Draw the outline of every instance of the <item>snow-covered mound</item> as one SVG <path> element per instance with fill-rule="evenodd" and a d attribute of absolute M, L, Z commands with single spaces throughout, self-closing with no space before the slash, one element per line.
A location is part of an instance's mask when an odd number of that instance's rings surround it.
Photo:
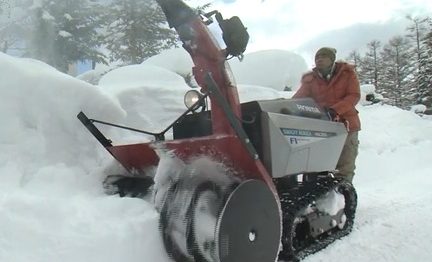
<path fill-rule="evenodd" d="M 241 103 L 256 100 L 262 100 L 271 99 L 282 98 L 281 92 L 279 92 L 271 88 L 267 87 L 259 86 L 255 85 L 239 84 L 238 89 L 240 100 Z"/>
<path fill-rule="evenodd" d="M 38 169 L 50 165 L 73 166 L 86 167 L 87 172 L 94 164 L 90 164 L 95 153 L 94 143 L 89 143 L 88 133 L 82 127 L 76 116 L 80 111 L 91 112 L 92 116 L 114 121 L 123 117 L 124 113 L 112 99 L 102 93 L 100 89 L 61 73 L 45 64 L 35 60 L 13 58 L 0 52 L 0 71 L 1 75 L 0 88 L 0 111 L 2 115 L 2 123 L 0 127 L 0 142 L 2 146 L 0 153 L 0 168 L 16 168 L 21 173 L 12 175 L 17 182 L 30 179 Z"/>
<path fill-rule="evenodd" d="M 371 84 L 362 84 L 361 86 L 360 84 L 361 97 L 359 103 L 359 104 L 364 105 L 370 105 L 374 103 L 381 102 L 381 101 L 384 102 L 387 100 L 380 94 L 376 93 L 376 90 L 375 85 Z"/>
<path fill-rule="evenodd" d="M 123 124 L 147 131 L 156 132 L 162 131 L 166 127 L 186 110 L 183 100 L 184 95 L 190 88 L 181 76 L 167 69 L 152 65 L 142 64 L 121 67 L 111 71 L 102 77 L 99 82 L 99 87 L 106 93 L 118 100 L 121 107 L 127 114 Z"/>
<path fill-rule="evenodd" d="M 34 60 L 12 58 L 0 52 L 0 110 L 1 114 L 0 139 L 0 261 L 22 262 L 27 261 L 49 262 L 60 261 L 68 262 L 85 261 L 140 261 L 144 258 L 150 261 L 169 261 L 159 243 L 158 217 L 151 204 L 138 199 L 122 199 L 106 196 L 101 188 L 101 181 L 105 175 L 103 171 L 111 161 L 108 154 L 76 118 L 77 113 L 82 110 L 93 117 L 116 122 L 123 117 L 124 113 L 114 101 L 102 93 L 99 88 L 65 75 L 42 63 Z"/>
<path fill-rule="evenodd" d="M 244 58 L 241 62 L 236 58 L 229 60 L 229 64 L 232 71 L 238 84 L 261 86 L 272 88 L 281 92 L 286 87 L 296 90 L 299 85 L 302 74 L 308 69 L 305 61 L 301 56 L 286 50 L 264 50 L 245 54 Z M 184 77 L 191 73 L 191 69 L 193 64 L 189 54 L 183 49 L 173 49 L 164 51 L 160 54 L 150 58 L 142 63 L 146 65 L 155 65 L 164 68 L 181 75 Z"/>
<path fill-rule="evenodd" d="M 281 50 L 265 50 L 246 54 L 243 61 L 239 61 L 235 59 L 230 60 L 231 68 L 238 84 L 245 84 L 269 87 L 279 91 L 283 90 L 288 87 L 295 91 L 299 86 L 302 74 L 307 71 L 307 64 L 301 56 L 289 51 Z"/>
<path fill-rule="evenodd" d="M 422 104 L 419 104 L 411 106 L 410 111 L 416 113 L 424 113 L 427 109 L 428 108 L 424 105 Z"/>
<path fill-rule="evenodd" d="M 180 75 L 184 77 L 191 73 L 193 64 L 192 60 L 189 54 L 182 48 L 173 48 L 175 49 L 164 50 L 159 54 L 149 58 L 141 64 L 148 65 L 152 65 L 161 67 L 167 69 Z"/>

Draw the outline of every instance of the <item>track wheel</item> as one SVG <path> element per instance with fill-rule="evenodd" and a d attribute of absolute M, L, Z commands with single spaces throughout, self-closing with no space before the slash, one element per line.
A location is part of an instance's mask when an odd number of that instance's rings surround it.
<path fill-rule="evenodd" d="M 221 187 L 210 181 L 206 181 L 199 185 L 195 191 L 190 209 L 190 233 L 188 239 L 188 245 L 190 253 L 193 254 L 195 261 L 206 262 L 210 262 L 217 261 L 217 249 L 215 235 L 218 217 L 223 205 L 223 201 L 224 199 Z"/>
<path fill-rule="evenodd" d="M 174 183 L 169 189 L 163 206 L 160 213 L 159 224 L 159 228 L 166 251 L 168 253 L 169 257 L 176 261 L 188 262 L 192 262 L 193 260 L 182 252 L 182 250 L 175 238 L 173 233 L 175 224 L 173 221 L 175 217 L 171 216 L 170 203 L 174 202 L 176 191 L 179 183 Z"/>

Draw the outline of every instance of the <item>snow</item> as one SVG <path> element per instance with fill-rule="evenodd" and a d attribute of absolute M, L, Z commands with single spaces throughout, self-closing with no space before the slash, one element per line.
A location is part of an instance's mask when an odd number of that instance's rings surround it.
<path fill-rule="evenodd" d="M 427 108 L 426 106 L 422 104 L 417 104 L 419 105 L 413 105 L 410 109 L 410 111 L 417 113 L 423 113 L 425 112 Z"/>
<path fill-rule="evenodd" d="M 48 12 L 44 10 L 42 16 L 43 19 L 48 21 L 51 20 L 55 20 L 55 18 Z"/>
<path fill-rule="evenodd" d="M 362 86 L 361 84 L 361 89 L 364 93 L 368 94 L 372 94 L 375 93 L 376 88 L 375 87 L 373 84 L 363 84 Z"/>
<path fill-rule="evenodd" d="M 263 86 L 281 91 L 287 86 L 296 89 L 303 73 L 307 70 L 306 63 L 301 56 L 286 50 L 263 50 L 245 54 L 244 59 L 240 62 L 236 57 L 228 61 L 238 83 Z M 143 64 L 150 64 L 166 68 L 174 72 L 183 76 L 191 74 L 193 63 L 189 55 L 182 49 L 178 48 L 164 51 L 159 55 L 150 58 L 143 62 Z M 250 74 L 251 67 L 254 71 L 254 74 Z"/>
<path fill-rule="evenodd" d="M 302 74 L 307 71 L 307 64 L 301 56 L 286 50 L 263 50 L 247 54 L 246 54 L 242 63 L 238 60 L 234 59 L 230 62 L 231 68 L 235 76 L 238 83 L 264 86 L 272 88 L 281 92 L 286 87 L 290 87 L 293 91 L 298 87 Z"/>
<path fill-rule="evenodd" d="M 123 172 L 121 168 L 75 117 L 83 110 L 89 117 L 143 129 L 158 129 L 164 127 L 183 111 L 183 93 L 189 89 L 178 74 L 187 70 L 169 63 L 170 56 L 155 58 L 153 62 L 116 69 L 103 76 L 99 85 L 93 85 L 61 73 L 40 61 L 11 57 L 0 52 L 0 110 L 1 114 L 0 141 L 0 261 L 74 262 L 79 261 L 106 262 L 113 261 L 170 262 L 164 250 L 158 228 L 158 214 L 152 202 L 131 198 L 121 198 L 104 194 L 101 183 L 106 176 Z M 359 198 L 357 214 L 353 232 L 325 249 L 306 258 L 306 262 L 325 261 L 430 261 L 432 225 L 429 221 L 432 216 L 432 178 L 432 118 L 423 118 L 412 112 L 381 104 L 358 106 L 362 123 L 359 154 L 354 182 Z M 241 101 L 263 98 L 289 97 L 293 93 L 276 90 L 267 77 L 256 72 L 265 67 L 277 69 L 274 64 L 268 64 L 267 54 L 274 58 L 274 52 L 261 52 L 262 65 L 254 70 L 255 62 L 246 69 L 256 82 L 247 79 L 246 74 L 238 79 Z M 150 138 L 101 126 L 102 132 L 116 143 L 124 141 L 145 141 Z M 284 83 L 290 74 L 271 74 L 272 81 Z M 160 167 L 168 169 L 176 164 L 168 163 Z M 286 69 L 294 70 L 294 65 Z"/>
<path fill-rule="evenodd" d="M 345 200 L 344 195 L 340 193 L 333 190 L 329 192 L 323 197 L 325 198 L 319 199 L 316 202 L 317 209 L 320 211 L 330 215 L 335 216 L 338 212 L 339 211 L 345 207 Z"/>
<path fill-rule="evenodd" d="M 162 67 L 174 72 L 180 75 L 185 76 L 192 73 L 192 68 L 193 64 L 192 60 L 190 56 L 184 49 L 180 48 L 175 48 L 171 49 L 162 51 L 159 55 L 151 57 L 145 60 L 142 64 L 148 64 Z"/>
<path fill-rule="evenodd" d="M 72 34 L 66 31 L 62 30 L 61 29 L 58 33 L 59 35 L 65 38 L 68 38 L 73 36 Z"/>
<path fill-rule="evenodd" d="M 185 110 L 183 99 L 184 93 L 190 89 L 181 76 L 167 69 L 156 66 L 143 64 L 141 65 L 132 65 L 118 68 L 109 72 L 102 77 L 99 82 L 99 87 L 114 100 L 117 100 L 123 109 L 128 113 L 122 124 L 139 128 L 154 132 L 160 132 L 170 123 Z M 138 135 L 140 139 L 144 136 Z M 128 141 L 122 138 L 123 142 Z"/>
<path fill-rule="evenodd" d="M 71 15 L 67 13 L 65 14 L 64 15 L 64 16 L 67 20 L 72 21 L 73 19 Z"/>

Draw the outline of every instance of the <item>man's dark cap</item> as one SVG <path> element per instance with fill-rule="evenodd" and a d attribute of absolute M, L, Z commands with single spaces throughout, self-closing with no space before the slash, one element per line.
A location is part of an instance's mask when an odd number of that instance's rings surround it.
<path fill-rule="evenodd" d="M 336 54 L 337 50 L 335 48 L 327 47 L 322 47 L 316 52 L 315 57 L 315 61 L 319 55 L 328 57 L 334 62 L 336 58 Z"/>

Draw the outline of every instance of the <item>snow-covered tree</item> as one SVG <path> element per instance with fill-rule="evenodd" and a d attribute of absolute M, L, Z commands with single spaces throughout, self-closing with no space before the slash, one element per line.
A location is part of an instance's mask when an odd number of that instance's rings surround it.
<path fill-rule="evenodd" d="M 8 16 L 10 12 L 11 6 L 11 5 L 8 0 L 0 0 L 0 16 L 4 16 L 6 13 L 6 16 Z"/>
<path fill-rule="evenodd" d="M 27 10 L 29 5 L 31 5 L 32 0 L 0 0 L 0 51 L 6 53 L 11 52 L 16 54 L 20 54 L 24 46 L 24 40 L 28 26 L 30 23 L 28 16 Z"/>
<path fill-rule="evenodd" d="M 415 97 L 418 103 L 422 103 L 422 102 L 426 97 L 431 85 L 430 80 L 430 71 L 429 74 L 427 69 L 431 67 L 430 62 L 429 52 L 428 52 L 430 48 L 427 44 L 428 24 L 431 20 L 428 18 L 415 18 L 408 16 L 407 18 L 411 21 L 411 25 L 407 29 L 408 33 L 407 36 L 409 40 L 413 43 L 412 47 L 413 58 L 415 57 L 416 70 L 414 72 L 414 76 L 416 80 Z"/>
<path fill-rule="evenodd" d="M 31 30 L 31 34 L 28 55 L 35 58 L 43 61 L 55 67 L 61 71 L 67 72 L 69 65 L 79 61 L 91 60 L 97 62 L 105 62 L 105 56 L 97 49 L 101 42 L 100 35 L 98 34 L 100 9 L 96 1 L 86 0 L 41 0 L 40 5 L 35 6 L 32 18 L 33 26 Z"/>
<path fill-rule="evenodd" d="M 383 63 L 382 59 L 380 55 L 381 47 L 381 41 L 373 40 L 367 44 L 367 50 L 361 62 L 360 66 L 361 70 L 360 71 L 361 73 L 359 77 L 362 83 L 370 83 L 375 85 L 377 92 L 380 92 L 382 88 L 381 83 L 381 75 L 383 71 Z"/>
<path fill-rule="evenodd" d="M 168 27 L 165 16 L 156 1 L 150 0 L 120 0 L 116 1 L 112 1 L 108 8 L 105 19 L 107 24 L 106 31 L 105 44 L 110 53 L 110 59 L 113 61 L 121 61 L 126 64 L 137 64 L 142 62 L 147 58 L 155 55 L 166 49 L 176 45 L 177 41 L 176 33 Z"/>
<path fill-rule="evenodd" d="M 406 107 L 413 104 L 413 91 L 412 89 L 415 82 L 413 74 L 414 70 L 410 51 L 410 45 L 407 39 L 400 36 L 394 37 L 385 45 L 381 54 L 383 60 L 384 70 L 382 85 L 382 87 L 387 97 L 393 100 L 395 105 L 401 107 Z"/>
<path fill-rule="evenodd" d="M 428 18 L 428 27 L 427 32 L 424 37 L 422 41 L 422 46 L 425 50 L 422 54 L 421 60 L 420 62 L 422 66 L 421 69 L 420 80 L 420 84 L 418 92 L 419 92 L 418 102 L 427 105 L 428 107 L 432 107 L 432 19 Z"/>
<path fill-rule="evenodd" d="M 355 50 L 351 52 L 350 52 L 346 60 L 355 66 L 355 71 L 356 69 L 357 74 L 361 73 L 361 57 L 360 53 L 356 50 Z"/>

